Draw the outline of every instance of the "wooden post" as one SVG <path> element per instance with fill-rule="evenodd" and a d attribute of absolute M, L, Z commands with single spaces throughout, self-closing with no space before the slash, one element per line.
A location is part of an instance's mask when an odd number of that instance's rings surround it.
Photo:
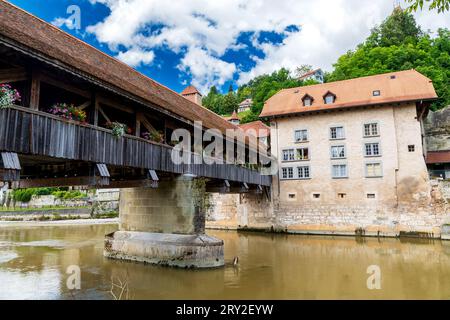
<path fill-rule="evenodd" d="M 31 75 L 31 82 L 30 103 L 30 108 L 35 110 L 39 110 L 40 90 L 40 80 L 39 75 L 37 71 L 33 69 Z"/>
<path fill-rule="evenodd" d="M 135 131 L 135 135 L 138 137 L 142 136 L 141 135 L 141 130 L 140 132 L 141 126 L 141 124 L 142 112 L 138 111 L 136 113 L 136 118 Z"/>
<path fill-rule="evenodd" d="M 98 126 L 99 103 L 97 93 L 94 93 L 92 97 L 93 113 L 93 124 L 94 126 Z"/>

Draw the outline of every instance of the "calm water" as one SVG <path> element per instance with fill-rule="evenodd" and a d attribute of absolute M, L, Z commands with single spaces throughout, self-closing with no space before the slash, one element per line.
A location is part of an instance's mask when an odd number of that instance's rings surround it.
<path fill-rule="evenodd" d="M 357 240 L 353 238 L 310 237 L 291 235 L 276 235 L 214 231 L 208 233 L 225 240 L 225 258 L 228 263 L 237 255 L 240 260 L 238 269 L 229 264 L 222 269 L 196 271 L 175 269 L 109 260 L 102 257 L 104 235 L 118 228 L 114 225 L 22 228 L 0 228 L 0 299 L 111 299 L 111 283 L 128 283 L 128 293 L 132 298 L 145 299 L 328 299 L 370 298 L 405 299 L 425 298 L 450 299 L 450 242 L 432 241 L 407 241 L 392 239 L 373 239 Z M 366 272 L 369 265 L 379 265 L 382 273 L 382 290 L 368 290 L 365 282 L 369 276 Z M 66 285 L 67 278 L 66 269 L 72 265 L 78 265 L 81 269 L 81 290 L 69 291 Z"/>

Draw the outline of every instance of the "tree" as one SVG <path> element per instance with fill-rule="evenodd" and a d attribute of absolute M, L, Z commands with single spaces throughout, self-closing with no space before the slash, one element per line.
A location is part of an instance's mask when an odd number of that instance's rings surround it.
<path fill-rule="evenodd" d="M 305 64 L 298 66 L 294 72 L 296 78 L 299 78 L 307 73 L 312 71 L 313 69 L 314 68 L 310 65 Z"/>
<path fill-rule="evenodd" d="M 211 87 L 209 92 L 207 96 L 204 97 L 202 101 L 203 106 L 207 108 L 216 113 L 220 113 L 220 108 L 221 102 L 218 100 L 222 99 L 220 94 L 215 86 L 214 86 L 212 87 Z"/>
<path fill-rule="evenodd" d="M 446 29 L 440 29 L 437 36 L 433 38 L 428 34 L 420 32 L 412 16 L 407 12 L 397 9 L 380 26 L 377 31 L 373 32 L 366 41 L 358 46 L 356 50 L 348 52 L 340 57 L 334 66 L 334 71 L 327 77 L 327 81 L 336 81 L 396 71 L 415 69 L 431 79 L 440 99 L 431 106 L 434 111 L 450 104 L 450 90 L 449 86 L 450 80 L 450 31 Z"/>
<path fill-rule="evenodd" d="M 393 12 L 379 27 L 375 27 L 372 31 L 366 42 L 366 45 L 376 47 L 378 46 L 385 47 L 393 45 L 398 45 L 406 43 L 415 43 L 422 33 L 413 16 L 399 7 L 396 7 Z"/>
<path fill-rule="evenodd" d="M 418 9 L 422 10 L 425 2 L 430 3 L 429 8 L 429 10 L 436 10 L 437 8 L 438 13 L 441 13 L 450 10 L 450 0 L 405 0 L 409 3 L 411 3 L 407 10 L 410 12 L 415 11 L 419 10 Z"/>
<path fill-rule="evenodd" d="M 221 108 L 220 113 L 223 114 L 230 114 L 237 110 L 238 104 L 237 98 L 234 92 L 230 92 L 224 96 L 223 97 L 222 105 Z"/>
<path fill-rule="evenodd" d="M 304 85 L 304 83 L 296 78 L 291 76 L 291 72 L 287 69 L 283 68 L 277 71 L 276 71 L 271 74 L 267 74 L 256 77 L 246 84 L 240 86 L 236 93 L 231 89 L 228 93 L 223 95 L 219 93 L 215 87 L 211 88 L 209 93 L 203 100 L 203 104 L 204 106 L 220 115 L 229 115 L 237 109 L 239 103 L 248 98 L 253 99 L 253 106 L 250 113 L 246 115 L 241 119 L 241 123 L 245 123 L 257 120 L 265 102 L 272 96 L 282 89 L 295 87 Z M 305 84 L 313 84 L 313 82 L 307 81 Z"/>

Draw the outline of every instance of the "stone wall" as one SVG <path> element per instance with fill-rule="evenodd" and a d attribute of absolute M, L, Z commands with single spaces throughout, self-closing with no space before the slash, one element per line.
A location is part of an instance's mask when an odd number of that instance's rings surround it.
<path fill-rule="evenodd" d="M 206 228 L 213 229 L 255 229 L 262 230 L 271 229 L 274 221 L 273 208 L 271 203 L 264 194 L 256 194 L 251 193 L 247 194 L 211 194 L 212 207 L 208 211 L 206 217 Z"/>
<path fill-rule="evenodd" d="M 206 228 L 213 229 L 228 229 L 233 230 L 238 228 L 238 218 L 237 209 L 239 202 L 239 195 L 235 194 L 215 194 L 210 195 L 211 206 L 208 210 L 206 214 Z"/>
<path fill-rule="evenodd" d="M 204 215 L 200 214 L 195 205 L 195 201 L 192 195 L 192 191 L 194 187 L 193 182 L 188 180 L 179 179 L 172 181 L 160 181 L 158 188 L 154 189 L 150 188 L 138 188 L 122 189 L 120 192 L 120 231 L 135 231 L 157 233 L 188 234 L 199 234 L 204 233 Z M 199 219 L 200 216 L 203 220 Z"/>
<path fill-rule="evenodd" d="M 439 183 L 441 187 L 443 198 L 447 200 L 448 203 L 450 203 L 450 181 L 448 180 L 439 180 Z"/>
<path fill-rule="evenodd" d="M 426 138 L 426 145 L 427 151 L 435 151 L 450 150 L 450 106 L 435 112 L 430 112 L 428 116 L 424 122 L 424 126 Z"/>

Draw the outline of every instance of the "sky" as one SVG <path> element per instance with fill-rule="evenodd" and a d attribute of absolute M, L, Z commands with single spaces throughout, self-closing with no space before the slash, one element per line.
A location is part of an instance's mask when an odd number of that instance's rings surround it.
<path fill-rule="evenodd" d="M 298 66 L 308 64 L 330 72 L 338 57 L 365 40 L 374 26 L 381 23 L 392 11 L 396 3 L 406 7 L 403 1 L 391 0 L 179 0 L 9 0 L 15 5 L 51 23 L 127 64 L 176 92 L 181 92 L 186 85 L 193 84 L 205 95 L 213 84 L 225 93 L 231 84 L 236 90 L 238 85 L 244 84 L 256 76 L 275 71 L 283 67 L 293 70 Z M 433 32 L 442 27 L 450 28 L 450 13 L 439 14 L 424 7 L 423 11 L 414 14 L 421 28 Z"/>

